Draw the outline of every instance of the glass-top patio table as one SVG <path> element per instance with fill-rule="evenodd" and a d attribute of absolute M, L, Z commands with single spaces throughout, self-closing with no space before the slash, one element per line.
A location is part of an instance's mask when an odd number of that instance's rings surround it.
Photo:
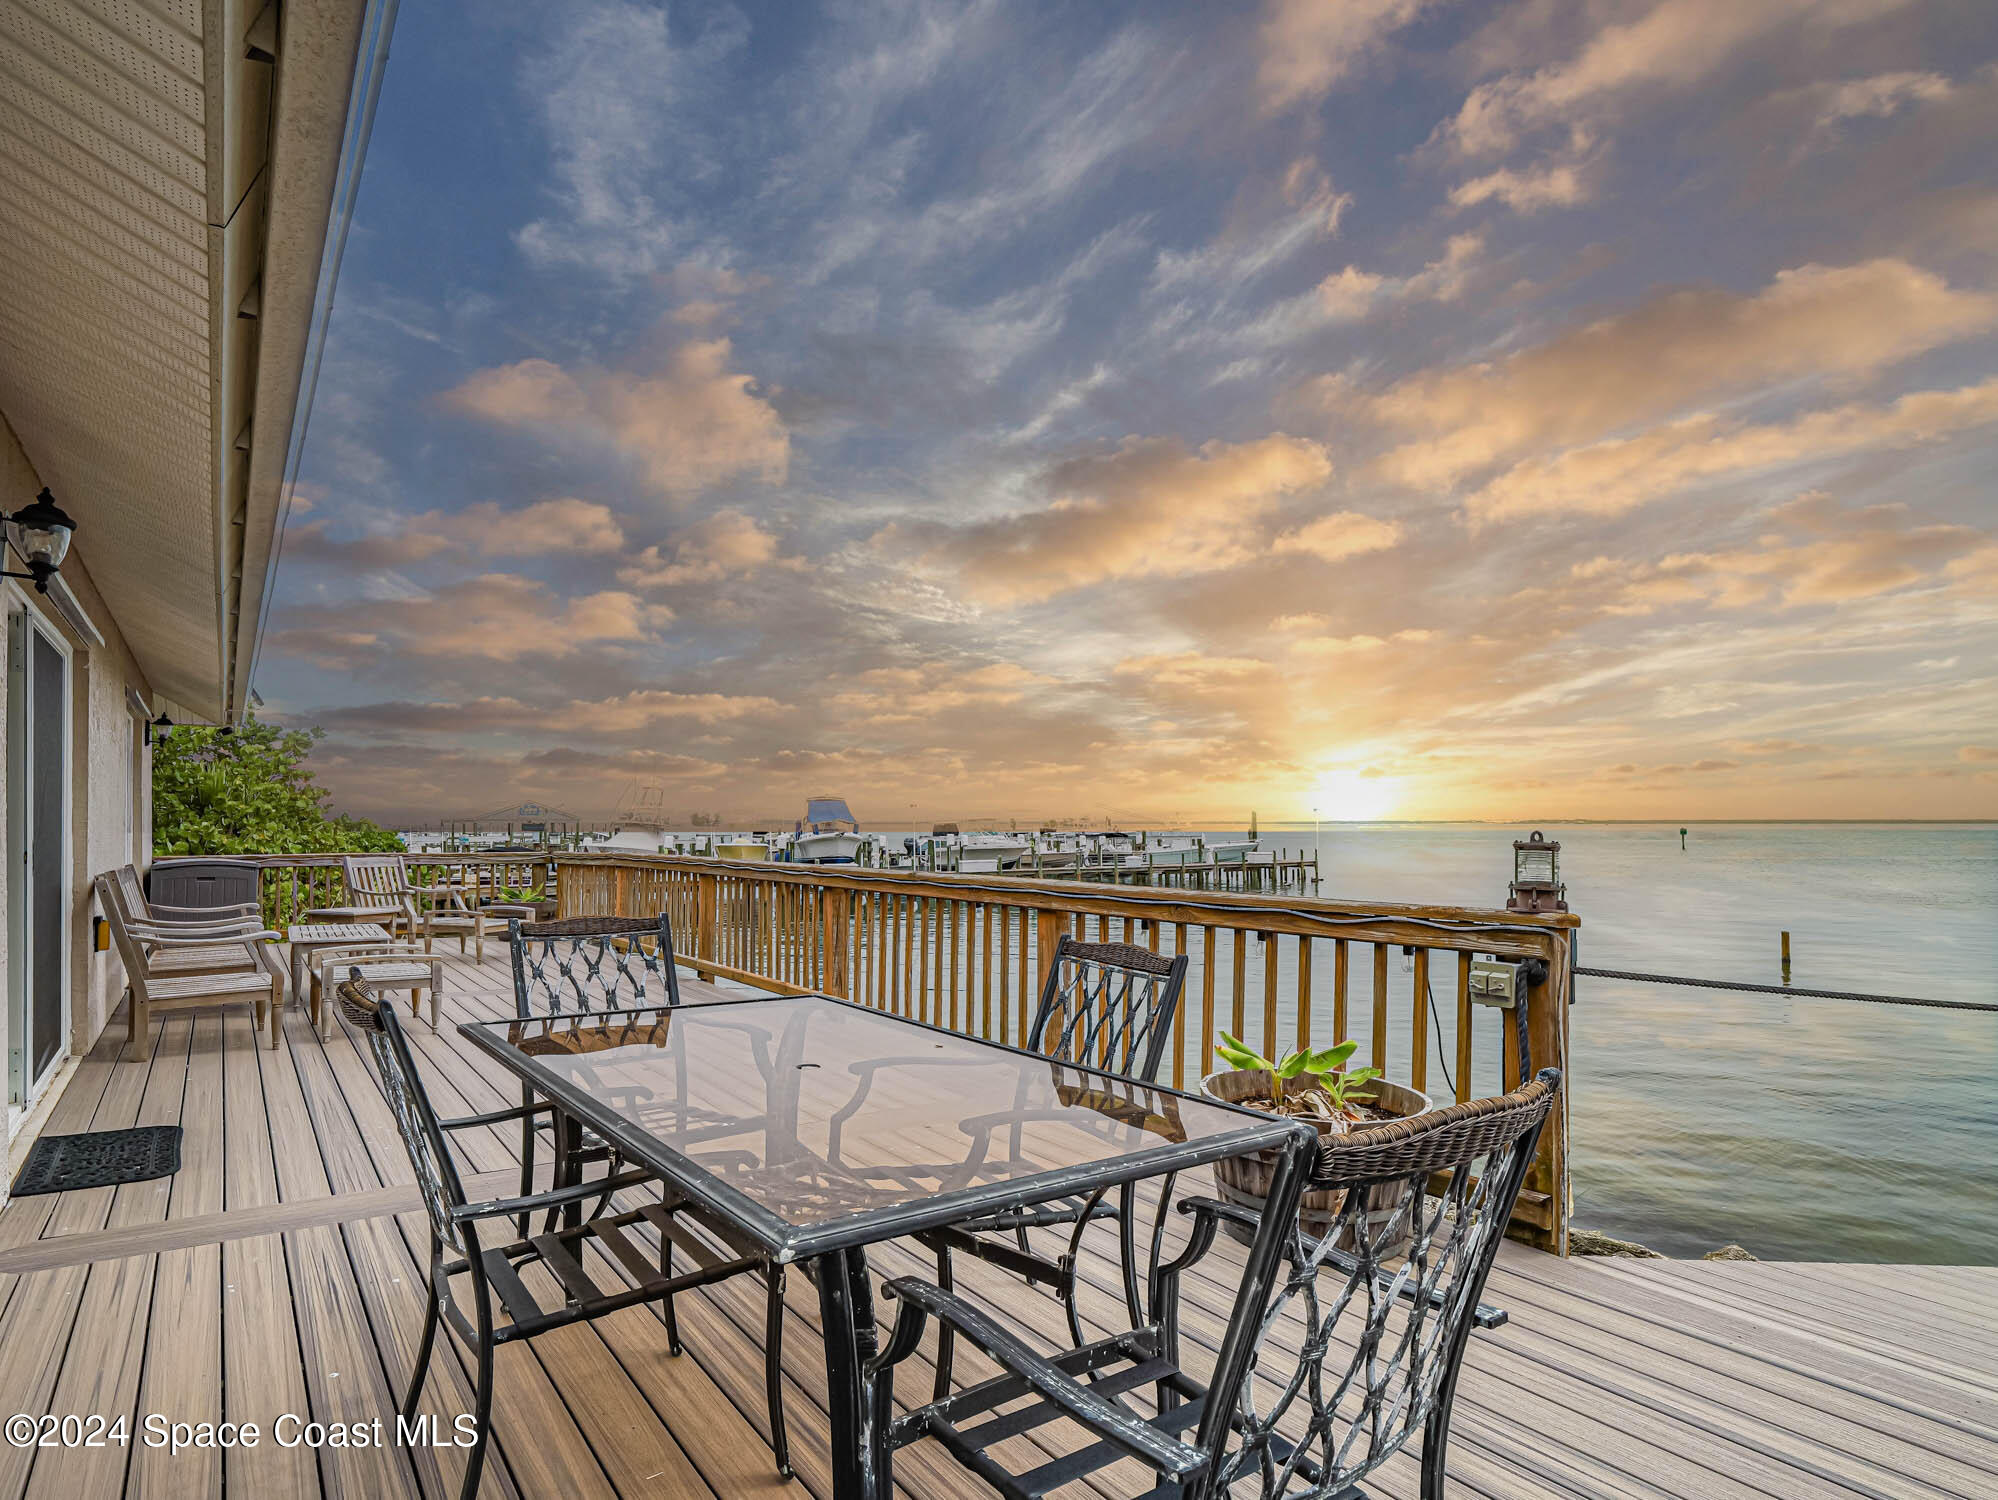
<path fill-rule="evenodd" d="M 1309 1127 L 940 1029 L 830 997 L 800 996 L 461 1024 L 460 1031 L 569 1116 L 727 1222 L 779 1264 L 804 1263 L 819 1288 L 828 1370 L 835 1492 L 843 1500 L 873 1500 L 872 1429 L 877 1423 L 867 1363 L 876 1351 L 876 1327 L 864 1250 L 869 1245 L 1002 1209 L 1024 1207 L 1203 1165 L 1263 1147 L 1289 1145 L 1297 1158 L 1315 1138 Z"/>

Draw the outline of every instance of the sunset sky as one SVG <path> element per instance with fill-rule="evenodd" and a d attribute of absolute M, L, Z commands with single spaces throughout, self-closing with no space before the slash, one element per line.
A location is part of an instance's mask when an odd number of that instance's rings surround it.
<path fill-rule="evenodd" d="M 534 798 L 601 819 L 632 781 L 664 785 L 668 806 L 744 819 L 799 812 L 808 792 L 844 793 L 868 826 L 1071 815 L 1218 825 L 1282 818 L 1998 817 L 1998 14 L 1988 0 L 1359 0 L 1221 5 L 440 3 L 403 5 L 339 291 L 257 683 L 274 716 L 329 731 L 314 763 L 343 810 L 428 821 Z"/>

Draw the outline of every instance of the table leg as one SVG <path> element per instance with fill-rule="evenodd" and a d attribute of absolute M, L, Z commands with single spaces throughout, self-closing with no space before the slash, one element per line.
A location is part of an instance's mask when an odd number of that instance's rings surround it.
<path fill-rule="evenodd" d="M 884 1383 L 877 1381 L 869 1367 L 878 1351 L 878 1335 L 864 1249 L 824 1254 L 813 1262 L 813 1277 L 819 1290 L 827 1366 L 832 1452 L 831 1476 L 833 1500 L 887 1500 L 892 1491 L 887 1431 L 889 1417 Z"/>

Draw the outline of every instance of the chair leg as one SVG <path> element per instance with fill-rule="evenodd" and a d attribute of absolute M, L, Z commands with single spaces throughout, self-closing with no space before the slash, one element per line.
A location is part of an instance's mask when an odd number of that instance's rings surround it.
<path fill-rule="evenodd" d="M 935 1377 L 933 1388 L 933 1400 L 942 1402 L 950 1393 L 954 1354 L 955 1330 L 949 1323 L 939 1319 Z M 939 1243 L 936 1247 L 937 1283 L 939 1288 L 947 1292 L 955 1290 L 951 1248 L 946 1244 Z"/>
<path fill-rule="evenodd" d="M 522 1125 L 521 1174 L 520 1193 L 523 1198 L 533 1193 L 533 1173 L 537 1131 L 535 1116 L 530 1114 L 523 1117 Z M 531 1214 L 523 1211 L 516 1218 L 519 1239 L 526 1239 L 530 1231 Z M 521 1093 L 523 1107 L 531 1106 L 534 1101 L 532 1088 L 523 1081 Z"/>
<path fill-rule="evenodd" d="M 1445 1468 L 1452 1392 L 1445 1392 L 1425 1422 L 1421 1461 L 1421 1500 L 1443 1500 L 1446 1479 Z"/>
<path fill-rule="evenodd" d="M 128 1017 L 128 1043 L 132 1058 L 136 1060 L 144 1060 L 148 1054 L 150 1046 L 150 1007 L 133 990 Z"/>
<path fill-rule="evenodd" d="M 420 1397 L 433 1349 L 440 1316 L 440 1292 L 435 1283 L 433 1270 L 432 1278 L 426 1279 L 425 1287 L 427 1306 L 426 1316 L 410 1378 L 400 1410 L 401 1416 L 405 1423 L 413 1416 Z M 432 1257 L 435 1266 L 438 1254 L 438 1248 L 433 1234 Z"/>
<path fill-rule="evenodd" d="M 1136 1261 L 1135 1185 L 1126 1184 L 1117 1188 L 1121 1270 L 1128 1319 L 1133 1330 L 1144 1323 L 1143 1301 L 1140 1290 Z"/>
<path fill-rule="evenodd" d="M 475 1500 L 490 1436 L 490 1415 L 494 1368 L 494 1346 L 492 1341 L 489 1312 L 481 1317 L 481 1337 L 478 1351 L 474 1416 L 477 1437 L 467 1456 L 467 1465 L 460 1491 L 460 1500 Z"/>
<path fill-rule="evenodd" d="M 793 1474 L 789 1456 L 782 1388 L 782 1344 L 785 1308 L 784 1290 L 786 1273 L 783 1266 L 772 1264 L 766 1268 L 767 1289 L 765 1350 L 765 1378 L 772 1447 L 779 1475 L 788 1480 Z"/>
<path fill-rule="evenodd" d="M 279 1024 L 282 1007 L 282 991 L 275 974 L 272 980 L 271 997 L 268 1008 L 269 1034 L 269 1047 L 274 1050 L 278 1047 Z"/>
<path fill-rule="evenodd" d="M 669 1354 L 676 1357 L 685 1352 L 679 1334 L 673 1294 L 669 1293 L 658 1303 L 668 1340 Z M 673 1239 L 662 1231 L 660 1243 L 660 1266 L 662 1278 L 670 1278 L 672 1274 Z"/>

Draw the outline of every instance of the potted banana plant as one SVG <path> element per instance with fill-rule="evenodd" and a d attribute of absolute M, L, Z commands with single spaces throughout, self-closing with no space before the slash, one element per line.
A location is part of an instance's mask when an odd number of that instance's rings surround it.
<path fill-rule="evenodd" d="M 1346 1068 L 1359 1044 L 1351 1039 L 1320 1050 L 1294 1050 L 1273 1062 L 1224 1031 L 1217 1040 L 1216 1054 L 1230 1066 L 1202 1079 L 1202 1092 L 1217 1100 L 1306 1121 L 1325 1137 L 1372 1123 L 1426 1113 L 1434 1106 L 1426 1093 L 1386 1080 L 1376 1067 Z M 1224 1201 L 1261 1210 L 1277 1157 L 1273 1148 L 1218 1162 L 1214 1169 L 1217 1191 Z M 1321 1234 L 1329 1229 L 1345 1200 L 1342 1190 L 1311 1189 L 1304 1193 L 1298 1216 L 1307 1233 Z M 1390 1213 L 1398 1205 L 1400 1189 L 1391 1184 L 1369 1190 L 1368 1213 Z M 1231 1224 L 1230 1230 L 1246 1240 L 1246 1232 Z"/>

